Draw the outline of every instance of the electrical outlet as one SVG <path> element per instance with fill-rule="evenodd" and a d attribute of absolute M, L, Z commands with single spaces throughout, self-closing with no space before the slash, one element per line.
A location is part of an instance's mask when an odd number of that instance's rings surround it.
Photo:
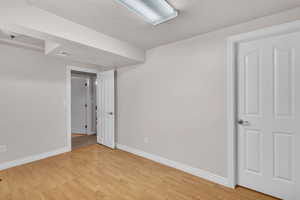
<path fill-rule="evenodd" d="M 7 151 L 7 146 L 5 145 L 0 145 L 0 153 L 3 153 Z"/>
<path fill-rule="evenodd" d="M 144 137 L 144 143 L 149 143 L 149 138 L 148 137 Z"/>

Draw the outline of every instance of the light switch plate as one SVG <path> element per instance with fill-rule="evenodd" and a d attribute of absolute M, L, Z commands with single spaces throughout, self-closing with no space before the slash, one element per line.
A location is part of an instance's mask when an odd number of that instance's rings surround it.
<path fill-rule="evenodd" d="M 0 145 L 0 153 L 3 153 L 7 151 L 7 146 L 5 145 Z"/>

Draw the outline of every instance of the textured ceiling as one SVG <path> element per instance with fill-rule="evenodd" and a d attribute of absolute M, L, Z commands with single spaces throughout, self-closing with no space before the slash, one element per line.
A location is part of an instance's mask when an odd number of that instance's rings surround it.
<path fill-rule="evenodd" d="M 32 5 L 48 11 L 57 15 L 111 36 L 124 40 L 144 49 L 148 49 L 168 43 L 188 38 L 199 34 L 208 32 L 229 26 L 237 24 L 285 10 L 294 8 L 300 6 L 300 0 L 168 0 L 180 13 L 177 18 L 168 22 L 157 26 L 153 26 L 145 22 L 139 17 L 132 13 L 121 5 L 115 0 L 28 0 Z"/>

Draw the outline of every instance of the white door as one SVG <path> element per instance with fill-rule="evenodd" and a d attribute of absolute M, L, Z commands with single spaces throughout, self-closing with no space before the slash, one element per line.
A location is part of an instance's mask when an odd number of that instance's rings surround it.
<path fill-rule="evenodd" d="M 238 125 L 238 184 L 273 196 L 288 200 L 300 200 L 300 87 L 300 33 L 293 33 L 239 44 L 238 49 L 238 115 L 239 120 Z"/>
<path fill-rule="evenodd" d="M 112 69 L 111 71 L 107 71 L 100 73 L 98 80 L 98 86 L 99 90 L 98 95 L 99 93 L 98 100 L 99 98 L 98 105 L 99 105 L 98 112 L 98 127 L 97 129 L 100 134 L 98 134 L 98 143 L 102 144 L 111 148 L 115 148 L 115 103 L 114 98 L 115 94 L 114 79 L 114 72 Z"/>
<path fill-rule="evenodd" d="M 86 99 L 87 93 L 86 86 L 86 78 L 77 76 L 73 76 L 71 79 L 71 121 L 72 133 L 77 133 L 86 134 L 86 123 L 87 119 L 86 104 Z"/>

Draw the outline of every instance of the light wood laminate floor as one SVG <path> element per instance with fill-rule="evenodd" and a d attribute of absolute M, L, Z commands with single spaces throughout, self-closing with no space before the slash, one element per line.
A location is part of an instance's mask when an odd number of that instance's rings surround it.
<path fill-rule="evenodd" d="M 6 170 L 0 172 L 0 199 L 3 200 L 274 200 L 274 198 L 249 190 L 240 187 L 234 190 L 213 183 L 188 174 L 180 171 L 119 150 L 112 150 L 96 144 L 77 149 L 71 152 L 28 164 Z"/>
<path fill-rule="evenodd" d="M 93 144 L 97 144 L 97 135 L 95 134 L 91 135 L 81 134 L 72 134 L 72 148 L 73 150 L 81 147 L 87 146 Z"/>

